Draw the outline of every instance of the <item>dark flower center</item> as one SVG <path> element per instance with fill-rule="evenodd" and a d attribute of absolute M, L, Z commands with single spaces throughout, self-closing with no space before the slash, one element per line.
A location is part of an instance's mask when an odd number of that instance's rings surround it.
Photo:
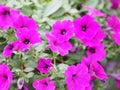
<path fill-rule="evenodd" d="M 45 63 L 44 69 L 45 67 L 45 69 L 49 68 L 49 65 Z"/>
<path fill-rule="evenodd" d="M 21 25 L 20 28 L 22 28 L 27 27 L 25 25 Z"/>
<path fill-rule="evenodd" d="M 10 11 L 8 10 L 7 10 L 3 12 L 4 17 L 5 16 L 9 16 L 10 15 Z"/>
<path fill-rule="evenodd" d="M 11 43 L 9 46 L 9 50 L 12 50 L 14 47 Z"/>
<path fill-rule="evenodd" d="M 23 43 L 26 44 L 26 45 L 30 43 L 30 40 L 29 39 L 25 39 Z"/>
<path fill-rule="evenodd" d="M 72 75 L 72 80 L 74 80 L 75 79 L 77 75 L 75 74 Z"/>
<path fill-rule="evenodd" d="M 82 26 L 82 31 L 86 32 L 87 26 L 85 25 Z"/>
<path fill-rule="evenodd" d="M 90 69 L 90 63 L 88 66 L 88 69 Z"/>
<path fill-rule="evenodd" d="M 7 75 L 3 75 L 3 78 L 6 80 L 8 80 L 8 76 Z"/>
<path fill-rule="evenodd" d="M 20 89 L 23 90 L 24 90 L 24 86 Z"/>
<path fill-rule="evenodd" d="M 66 30 L 64 28 L 62 31 L 61 29 L 61 34 L 64 35 L 66 34 Z"/>
<path fill-rule="evenodd" d="M 46 82 L 43 83 L 45 84 L 43 85 L 48 86 L 48 83 Z"/>
<path fill-rule="evenodd" d="M 95 53 L 95 48 L 91 47 L 90 49 L 89 47 L 89 51 L 92 53 Z"/>
<path fill-rule="evenodd" d="M 55 42 L 54 40 L 53 45 L 57 46 L 58 44 L 56 40 Z"/>

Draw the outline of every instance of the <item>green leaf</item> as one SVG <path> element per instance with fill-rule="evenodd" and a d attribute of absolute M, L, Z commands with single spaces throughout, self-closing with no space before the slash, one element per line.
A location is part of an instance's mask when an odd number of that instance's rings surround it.
<path fill-rule="evenodd" d="M 28 67 L 24 69 L 25 72 L 29 72 L 34 70 L 34 68 Z"/>
<path fill-rule="evenodd" d="M 60 0 L 53 0 L 49 3 L 48 4 L 45 9 L 44 12 L 44 16 L 46 16 L 46 17 L 52 14 L 58 10 L 62 5 L 62 1 Z"/>
<path fill-rule="evenodd" d="M 63 74 L 65 70 L 66 70 L 68 66 L 67 64 L 59 64 L 58 67 L 60 71 L 62 71 Z"/>
<path fill-rule="evenodd" d="M 34 73 L 32 72 L 28 73 L 27 76 L 26 74 L 27 78 L 29 78 L 33 77 Z"/>

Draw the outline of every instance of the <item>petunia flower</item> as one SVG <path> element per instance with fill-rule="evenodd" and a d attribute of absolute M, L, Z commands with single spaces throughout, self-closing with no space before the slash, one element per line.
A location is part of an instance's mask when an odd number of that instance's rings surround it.
<path fill-rule="evenodd" d="M 100 43 L 106 36 L 106 35 L 103 30 L 98 30 L 96 34 L 93 38 L 94 39 L 90 40 L 86 39 L 87 38 L 80 40 L 85 44 L 83 45 L 88 46 L 91 45 L 89 46 L 96 44 L 96 45 L 99 44 L 100 44 Z"/>
<path fill-rule="evenodd" d="M 99 24 L 90 16 L 88 15 L 86 15 L 80 18 L 75 19 L 74 23 L 75 35 L 80 41 L 84 39 L 91 40 L 93 39 L 100 28 Z"/>
<path fill-rule="evenodd" d="M 38 43 L 41 43 L 42 39 L 41 41 L 40 35 L 36 30 L 32 30 L 25 28 L 21 29 L 19 29 L 16 34 L 16 36 L 17 36 L 20 43 L 19 42 L 20 46 L 19 44 L 19 49 L 23 51 L 27 49 L 31 46 Z"/>
<path fill-rule="evenodd" d="M 110 76 L 115 79 L 116 85 L 119 90 L 120 88 L 120 74 L 119 73 L 117 74 L 111 74 Z"/>
<path fill-rule="evenodd" d="M 110 8 L 117 10 L 120 4 L 120 0 L 110 0 L 111 4 L 112 2 L 112 7 Z"/>
<path fill-rule="evenodd" d="M 21 89 L 17 89 L 20 90 L 29 90 L 27 86 L 26 87 L 25 83 Z"/>
<path fill-rule="evenodd" d="M 6 45 L 6 46 L 2 53 L 2 56 L 6 57 L 10 57 L 15 49 L 16 51 L 18 47 L 17 48 L 18 44 L 18 41 L 14 41 L 10 43 Z"/>
<path fill-rule="evenodd" d="M 40 80 L 36 80 L 33 82 L 33 86 L 35 90 L 55 90 L 55 82 L 54 81 L 50 81 L 50 77 L 48 77 Z"/>
<path fill-rule="evenodd" d="M 61 41 L 67 41 L 72 37 L 73 33 L 74 29 L 73 31 L 73 26 L 71 21 L 69 20 L 65 20 L 61 21 L 59 20 L 55 22 L 52 27 L 52 34 L 56 37 Z"/>
<path fill-rule="evenodd" d="M 99 10 L 91 7 L 84 4 L 82 4 L 82 8 L 84 8 L 88 10 L 88 15 L 89 15 L 93 17 L 106 17 L 107 15 Z"/>
<path fill-rule="evenodd" d="M 28 16 L 22 16 L 22 15 L 18 17 L 19 18 L 15 20 L 13 24 L 13 28 L 17 29 L 17 30 L 25 28 L 32 30 L 37 30 L 38 29 L 38 25 L 37 24 L 33 18 L 29 18 Z"/>
<path fill-rule="evenodd" d="M 71 43 L 70 43 L 67 41 L 59 41 L 55 36 L 50 33 L 48 33 L 46 34 L 46 38 L 48 41 L 48 45 L 50 49 L 54 52 L 58 52 L 61 56 L 63 56 L 69 53 L 67 52 L 72 49 L 72 47 Z"/>
<path fill-rule="evenodd" d="M 88 68 L 89 72 L 91 76 L 91 80 L 93 80 L 98 79 L 103 80 L 107 78 L 108 78 L 106 73 L 105 72 L 103 66 L 102 68 L 102 64 L 101 66 L 97 61 L 92 58 L 88 57 L 89 58 L 83 57 L 81 60 L 83 64 L 85 64 Z"/>
<path fill-rule="evenodd" d="M 51 70 L 53 66 L 52 63 L 52 59 L 48 58 L 40 58 L 38 62 L 38 64 L 37 68 L 41 73 L 45 73 L 46 74 Z"/>
<path fill-rule="evenodd" d="M 9 67 L 5 64 L 1 64 L 0 67 L 0 81 L 1 85 L 0 83 L 0 89 L 3 90 L 9 90 L 10 85 L 12 81 L 12 73 L 9 69 Z"/>
<path fill-rule="evenodd" d="M 20 16 L 20 11 L 18 10 L 8 8 L 10 7 L 4 6 L 1 4 L 0 5 L 0 28 L 4 29 L 5 30 L 9 29 L 8 28 L 13 26 L 13 22 Z"/>
<path fill-rule="evenodd" d="M 120 20 L 117 16 L 113 14 L 113 15 L 107 18 L 108 25 L 112 28 L 114 32 L 116 32 L 120 31 Z"/>
<path fill-rule="evenodd" d="M 112 17 L 108 17 L 108 24 L 112 29 L 113 30 L 112 35 L 111 35 L 114 40 L 116 44 L 120 44 L 120 19 L 116 17 L 118 16 L 115 15 L 110 16 Z"/>
<path fill-rule="evenodd" d="M 87 56 L 92 58 L 96 60 L 97 61 L 103 61 L 106 55 L 106 52 L 104 48 L 104 44 L 100 43 L 101 44 L 96 44 L 98 45 L 94 44 L 96 45 L 87 46 L 87 48 L 86 52 Z"/>
<path fill-rule="evenodd" d="M 68 89 L 66 90 L 85 90 L 85 88 L 89 86 L 90 80 L 90 76 L 88 72 L 88 67 L 87 69 L 86 65 L 82 64 L 78 64 L 77 66 L 72 65 L 68 67 L 66 71 L 65 70 L 66 82 Z"/>
<path fill-rule="evenodd" d="M 112 38 L 113 38 L 116 44 L 120 45 L 120 32 L 114 32 L 116 33 L 112 34 Z"/>

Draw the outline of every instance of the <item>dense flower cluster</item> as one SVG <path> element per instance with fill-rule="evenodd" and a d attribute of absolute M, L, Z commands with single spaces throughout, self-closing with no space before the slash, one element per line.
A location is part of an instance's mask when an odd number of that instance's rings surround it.
<path fill-rule="evenodd" d="M 54 23 L 56 24 L 53 24 L 52 28 L 52 32 L 51 33 L 47 33 L 46 36 L 47 39 L 49 44 L 49 48 L 54 52 L 58 52 L 59 54 L 63 56 L 69 53 L 68 52 L 71 48 L 72 50 L 72 46 L 70 42 L 69 43 L 69 39 L 73 36 L 73 30 L 74 32 L 72 22 L 69 20 L 59 21 L 59 20 Z"/>
<path fill-rule="evenodd" d="M 10 55 L 14 52 L 13 51 L 17 50 L 17 51 L 19 50 L 24 51 L 33 45 L 37 43 L 40 43 L 41 41 L 40 35 L 37 29 L 38 29 L 38 25 L 37 24 L 33 19 L 28 17 L 29 16 L 25 16 L 21 15 L 19 11 L 17 10 L 11 9 L 8 7 L 1 5 L 0 6 L 0 19 L 2 23 L 0 24 L 0 28 L 5 29 L 7 29 L 11 27 L 11 28 L 15 28 L 16 30 L 16 37 L 19 39 L 8 44 L 5 48 L 3 52 L 3 56 L 7 57 L 12 56 Z"/>
<path fill-rule="evenodd" d="M 100 81 L 107 79 L 108 77 L 101 63 L 105 58 L 106 56 L 106 52 L 104 43 L 102 42 L 106 35 L 104 31 L 101 27 L 99 23 L 94 19 L 97 17 L 106 17 L 107 15 L 96 9 L 90 7 L 86 5 L 82 5 L 82 7 L 88 10 L 87 14 L 81 17 L 77 18 L 72 22 L 71 20 L 58 20 L 52 25 L 52 29 L 49 33 L 47 32 L 45 36 L 47 41 L 48 41 L 48 46 L 50 50 L 54 53 L 60 54 L 59 57 L 61 57 L 67 55 L 74 45 L 69 41 L 71 40 L 73 36 L 78 39 L 81 44 L 85 47 L 84 52 L 85 50 L 85 56 L 82 57 L 80 61 L 77 65 L 71 65 L 66 69 L 64 73 L 66 85 L 67 85 L 67 90 L 92 90 L 93 86 L 92 88 L 91 82 L 97 79 L 102 80 Z M 21 15 L 19 10 L 11 9 L 10 8 L 6 6 L 0 5 L 0 27 L 4 30 L 6 30 L 10 28 L 14 28 L 15 30 L 15 35 L 17 39 L 17 40 L 8 43 L 5 47 L 2 54 L 3 57 L 11 57 L 12 53 L 14 53 L 14 51 L 21 51 L 23 52 L 29 49 L 34 45 L 43 41 L 40 37 L 40 33 L 38 31 L 38 26 L 34 19 L 27 16 Z M 46 58 L 41 58 L 38 60 L 38 64 L 36 68 L 41 75 L 44 75 L 44 78 L 41 78 L 38 80 L 33 81 L 33 88 L 36 90 L 54 90 L 56 89 L 55 82 L 56 81 L 50 78 L 51 72 L 51 70 L 57 65 L 53 65 L 52 60 L 53 57 L 49 56 Z M 2 83 L 0 86 L 1 90 L 8 90 L 12 81 L 12 72 L 11 72 L 6 64 L 1 64 L 0 67 L 0 83 Z M 108 25 L 113 29 L 112 32 L 112 36 L 115 41 L 115 43 L 120 44 L 120 20 L 114 15 L 110 16 L 112 17 L 108 17 Z M 115 79 L 119 88 L 120 88 L 120 80 L 114 75 L 111 76 L 115 78 Z M 23 90 L 28 90 L 28 89 L 25 83 L 20 89 Z"/>

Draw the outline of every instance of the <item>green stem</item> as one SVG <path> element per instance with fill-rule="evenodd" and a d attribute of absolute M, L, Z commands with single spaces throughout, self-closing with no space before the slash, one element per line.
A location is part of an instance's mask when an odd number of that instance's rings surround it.
<path fill-rule="evenodd" d="M 56 55 L 57 54 L 53 53 L 53 62 L 56 67 Z"/>

